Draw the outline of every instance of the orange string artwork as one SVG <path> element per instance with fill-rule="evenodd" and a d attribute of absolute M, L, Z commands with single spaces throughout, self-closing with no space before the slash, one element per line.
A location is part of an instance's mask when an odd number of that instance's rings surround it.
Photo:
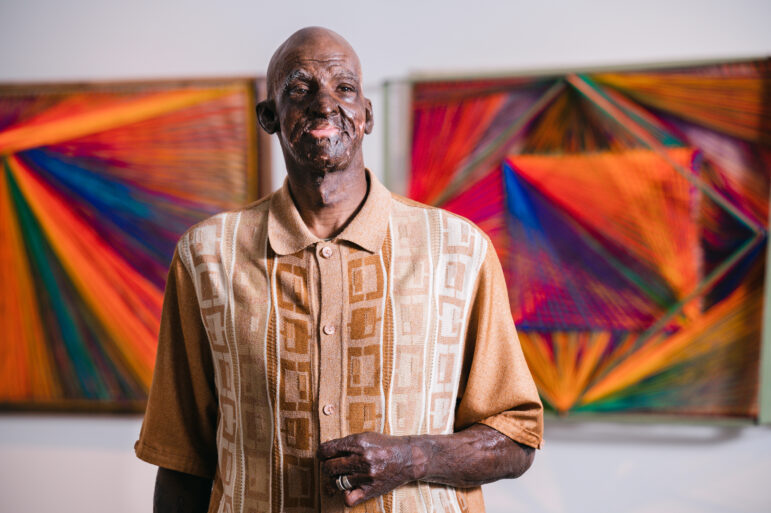
<path fill-rule="evenodd" d="M 178 237 L 190 226 L 215 212 L 245 203 L 253 190 L 256 145 L 252 109 L 255 83 L 251 80 L 199 81 L 73 86 L 10 86 L 0 88 L 0 335 L 0 406 L 11 408 L 40 408 L 134 410 L 141 408 L 151 381 L 166 272 Z"/>

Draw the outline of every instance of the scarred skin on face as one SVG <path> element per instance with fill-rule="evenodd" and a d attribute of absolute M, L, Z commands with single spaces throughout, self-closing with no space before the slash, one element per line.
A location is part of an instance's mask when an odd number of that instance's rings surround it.
<path fill-rule="evenodd" d="M 294 167 L 307 167 L 306 171 L 343 171 L 352 166 L 363 165 L 361 147 L 362 137 L 372 129 L 371 103 L 361 93 L 361 73 L 358 58 L 348 44 L 338 35 L 322 29 L 306 29 L 295 34 L 276 53 L 269 67 L 269 83 L 279 123 L 277 131 L 284 151 L 292 159 L 286 163 Z"/>

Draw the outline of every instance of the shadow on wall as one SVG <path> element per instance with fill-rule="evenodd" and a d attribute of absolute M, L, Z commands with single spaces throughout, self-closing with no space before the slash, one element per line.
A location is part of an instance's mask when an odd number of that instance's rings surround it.
<path fill-rule="evenodd" d="M 718 425 L 676 424 L 663 422 L 657 423 L 649 422 L 645 423 L 624 421 L 614 422 L 590 422 L 574 420 L 547 418 L 545 425 L 545 445 L 552 441 L 565 443 L 588 444 L 601 444 L 665 446 L 698 446 L 724 444 L 740 439 L 747 430 L 761 430 L 771 433 L 771 426 L 755 426 L 750 424 L 734 425 Z"/>

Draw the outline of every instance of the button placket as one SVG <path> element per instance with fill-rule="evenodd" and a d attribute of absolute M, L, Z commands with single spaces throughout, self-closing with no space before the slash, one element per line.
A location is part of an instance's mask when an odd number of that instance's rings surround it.
<path fill-rule="evenodd" d="M 342 357 L 340 342 L 340 325 L 342 317 L 342 306 L 340 300 L 344 292 L 345 283 L 343 279 L 340 258 L 340 248 L 330 242 L 317 243 L 316 252 L 319 272 L 320 297 L 318 318 L 319 381 L 317 411 L 319 416 L 320 442 L 326 441 L 340 437 L 339 412 L 340 391 L 343 385 L 340 370 Z"/>

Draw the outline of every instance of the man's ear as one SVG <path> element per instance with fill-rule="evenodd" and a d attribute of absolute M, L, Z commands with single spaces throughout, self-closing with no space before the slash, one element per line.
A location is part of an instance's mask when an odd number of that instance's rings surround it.
<path fill-rule="evenodd" d="M 257 104 L 257 116 L 260 126 L 269 134 L 273 134 L 277 132 L 279 128 L 279 124 L 274 101 L 272 100 L 263 100 Z"/>
<path fill-rule="evenodd" d="M 374 121 L 372 105 L 370 99 L 366 99 L 365 118 L 365 134 L 370 134 L 372 131 L 374 125 Z"/>

